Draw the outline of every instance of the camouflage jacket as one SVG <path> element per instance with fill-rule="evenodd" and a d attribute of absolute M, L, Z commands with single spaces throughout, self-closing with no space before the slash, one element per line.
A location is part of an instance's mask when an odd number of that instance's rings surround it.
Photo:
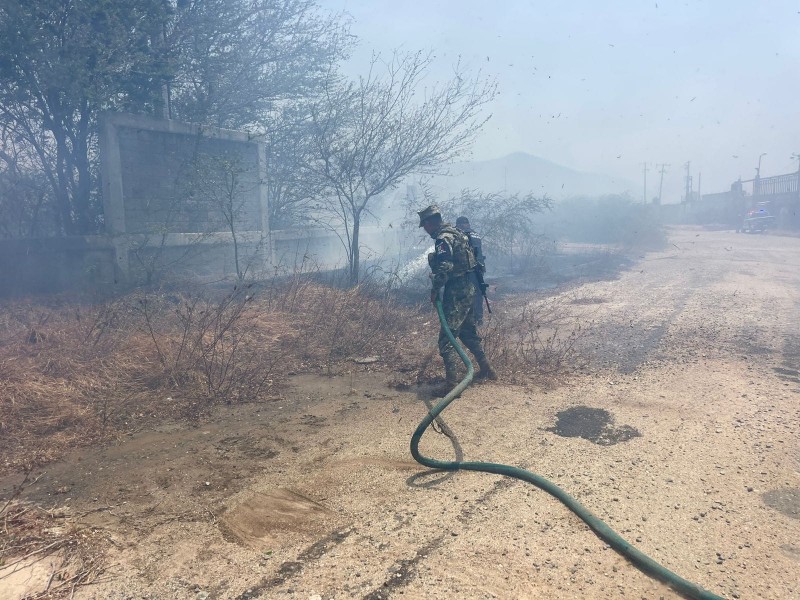
<path fill-rule="evenodd" d="M 434 252 L 427 256 L 432 273 L 432 291 L 436 292 L 451 279 L 462 276 L 476 269 L 477 263 L 467 235 L 449 224 L 445 224 L 431 236 L 435 240 Z"/>

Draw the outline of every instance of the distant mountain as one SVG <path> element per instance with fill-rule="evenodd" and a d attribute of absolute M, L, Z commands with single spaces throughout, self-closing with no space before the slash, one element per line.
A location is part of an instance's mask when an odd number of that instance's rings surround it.
<path fill-rule="evenodd" d="M 455 194 L 465 188 L 473 188 L 488 192 L 507 190 L 511 192 L 545 194 L 554 199 L 559 199 L 577 196 L 594 196 L 629 191 L 633 193 L 636 188 L 632 182 L 621 178 L 579 171 L 521 152 L 517 152 L 499 159 L 456 163 L 450 167 L 450 176 L 436 177 L 432 182 L 435 193 L 444 195 Z"/>

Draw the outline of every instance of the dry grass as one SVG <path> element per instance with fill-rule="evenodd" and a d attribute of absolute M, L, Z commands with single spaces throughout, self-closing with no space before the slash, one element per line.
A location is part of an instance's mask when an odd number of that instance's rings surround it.
<path fill-rule="evenodd" d="M 577 345 L 587 325 L 591 320 L 593 299 L 587 299 L 570 294 L 549 295 L 543 294 L 538 296 L 522 295 L 512 298 L 493 314 L 483 329 L 484 347 L 492 363 L 506 381 L 517 383 L 529 381 L 533 378 L 545 383 L 580 365 L 582 361 Z"/>
<path fill-rule="evenodd" d="M 271 395 L 286 375 L 299 372 L 336 373 L 352 368 L 354 359 L 371 356 L 394 373 L 392 382 L 401 387 L 432 380 L 441 375 L 441 363 L 436 350 L 438 322 L 429 304 L 408 308 L 359 288 L 343 290 L 298 277 L 267 288 L 244 287 L 221 293 L 137 293 L 112 301 L 91 305 L 66 303 L 52 308 L 21 301 L 7 306 L 0 321 L 0 452 L 4 458 L 0 471 L 17 470 L 57 459 L 68 449 L 94 443 L 146 425 L 152 419 L 196 418 L 216 402 L 255 402 Z M 486 352 L 504 382 L 520 382 L 561 372 L 576 362 L 576 344 L 589 304 L 564 295 L 533 299 L 528 295 L 505 298 L 483 328 Z"/>
<path fill-rule="evenodd" d="M 577 345 L 592 317 L 594 301 L 572 294 L 515 294 L 503 297 L 502 302 L 493 304 L 493 314 L 484 313 L 485 324 L 479 330 L 487 357 L 503 383 L 523 384 L 535 381 L 540 384 L 550 385 L 566 372 L 583 364 Z M 439 324 L 432 310 L 421 313 L 427 317 L 416 322 L 417 329 L 406 340 L 415 355 L 394 365 L 395 373 L 390 380 L 394 386 L 403 389 L 419 383 L 431 383 L 441 380 L 443 370 L 436 345 Z"/>
<path fill-rule="evenodd" d="M 2 515 L 4 531 L 3 540 L 0 544 L 0 566 L 9 577 L 19 570 L 27 570 L 35 563 L 54 556 L 56 561 L 50 561 L 53 566 L 46 585 L 41 592 L 26 596 L 24 600 L 71 598 L 76 587 L 92 583 L 103 573 L 104 559 L 107 542 L 100 533 L 84 528 L 75 527 L 66 511 L 57 509 L 48 511 L 27 502 L 14 502 L 9 504 Z"/>
<path fill-rule="evenodd" d="M 87 445 L 142 426 L 152 419 L 195 417 L 217 402 L 257 401 L 271 394 L 288 372 L 335 372 L 345 367 L 354 358 L 377 354 L 385 363 L 407 360 L 401 353 L 408 347 L 409 324 L 421 319 L 421 312 L 369 296 L 359 289 L 341 290 L 298 278 L 270 289 L 238 288 L 226 293 L 137 293 L 108 302 L 91 305 L 68 303 L 53 308 L 24 301 L 6 305 L 0 323 L 0 453 L 4 458 L 0 471 L 11 471 L 56 460 L 68 449 Z"/>

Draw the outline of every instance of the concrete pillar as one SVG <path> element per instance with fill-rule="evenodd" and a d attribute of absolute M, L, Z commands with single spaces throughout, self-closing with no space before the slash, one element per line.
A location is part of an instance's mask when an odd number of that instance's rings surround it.
<path fill-rule="evenodd" d="M 266 152 L 266 147 L 264 143 L 258 143 L 258 191 L 261 216 L 260 226 L 262 251 L 264 255 L 264 268 L 270 268 L 273 263 L 274 252 L 269 215 L 269 195 L 267 181 L 268 171 Z"/>
<path fill-rule="evenodd" d="M 116 279 L 122 282 L 128 282 L 130 278 L 130 268 L 129 243 L 126 230 L 121 161 L 117 130 L 112 113 L 103 113 L 101 117 L 100 154 L 101 160 L 102 195 L 105 230 L 111 241 L 115 251 Z"/>

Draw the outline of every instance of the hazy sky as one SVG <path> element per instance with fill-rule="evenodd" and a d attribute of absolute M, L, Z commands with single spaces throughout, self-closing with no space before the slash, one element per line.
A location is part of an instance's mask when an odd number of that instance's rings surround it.
<path fill-rule="evenodd" d="M 790 158 L 800 147 L 800 2 L 780 0 L 605 1 L 437 0 L 319 0 L 325 9 L 348 12 L 354 20 L 353 31 L 362 42 L 346 69 L 351 76 L 363 72 L 373 50 L 390 54 L 393 48 L 434 50 L 439 60 L 433 77 L 444 78 L 459 55 L 471 68 L 497 78 L 500 94 L 490 109 L 494 115 L 474 147 L 473 159 L 496 158 L 515 151 L 524 151 L 570 167 L 624 177 L 642 185 L 642 162 L 649 162 L 648 197 L 656 196 L 658 179 L 653 163 L 670 163 L 665 180 L 665 201 L 676 201 L 682 189 L 686 161 L 691 160 L 695 184 L 702 171 L 702 192 L 723 191 L 735 178 L 753 178 L 760 153 L 768 153 L 762 159 L 762 177 L 796 170 L 798 163 Z"/>

